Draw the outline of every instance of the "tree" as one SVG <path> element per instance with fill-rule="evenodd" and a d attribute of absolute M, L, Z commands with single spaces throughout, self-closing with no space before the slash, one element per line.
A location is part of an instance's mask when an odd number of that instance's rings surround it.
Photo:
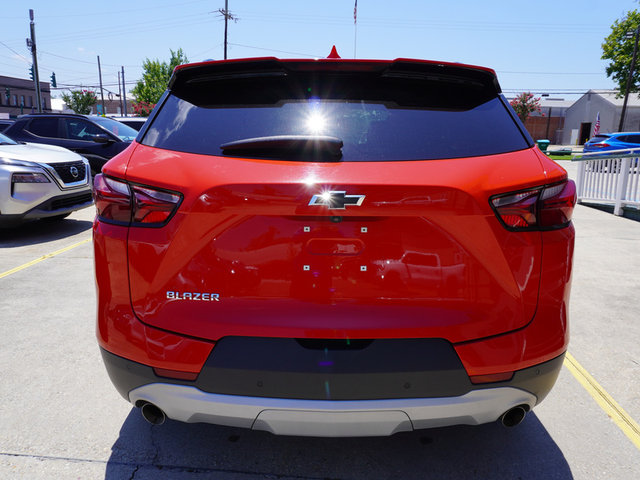
<path fill-rule="evenodd" d="M 91 107 L 97 103 L 97 94 L 93 91 L 85 89 L 81 90 L 70 90 L 69 94 L 63 94 L 62 98 L 69 108 L 73 110 L 76 113 L 85 115 L 91 113 Z"/>
<path fill-rule="evenodd" d="M 635 39 L 633 35 L 626 35 L 630 32 L 635 32 L 640 25 L 640 13 L 636 10 L 628 11 L 624 18 L 615 21 L 611 28 L 611 32 L 602 45 L 603 53 L 601 59 L 611 61 L 606 69 L 607 76 L 612 78 L 618 84 L 618 97 L 622 96 L 626 90 L 626 85 L 631 65 L 634 47 Z M 630 92 L 637 92 L 640 78 L 640 72 L 636 64 L 630 86 Z"/>
<path fill-rule="evenodd" d="M 170 78 L 173 71 L 176 66 L 184 63 L 188 63 L 188 59 L 181 48 L 176 51 L 170 50 L 171 56 L 169 63 L 155 60 L 146 59 L 143 64 L 143 74 L 142 78 L 131 91 L 136 98 L 136 103 L 144 103 L 144 107 L 139 109 L 140 116 L 148 116 L 151 110 L 147 108 L 149 106 L 154 107 L 166 89 Z M 134 103 L 134 109 L 136 108 Z"/>
<path fill-rule="evenodd" d="M 522 122 L 524 123 L 530 114 L 535 112 L 539 112 L 541 111 L 539 103 L 541 99 L 535 98 L 533 94 L 529 92 L 525 92 L 527 93 L 522 93 L 512 100 L 510 102 L 510 106 L 511 105 Z"/>

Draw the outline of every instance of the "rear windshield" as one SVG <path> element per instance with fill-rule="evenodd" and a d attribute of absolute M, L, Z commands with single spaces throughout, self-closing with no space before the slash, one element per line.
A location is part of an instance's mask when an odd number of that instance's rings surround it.
<path fill-rule="evenodd" d="M 501 98 L 480 85 L 474 83 L 433 81 L 426 79 L 389 79 L 352 76 L 320 77 L 309 78 L 243 78 L 232 81 L 187 82 L 170 93 L 141 140 L 146 145 L 170 150 L 207 155 L 223 155 L 222 145 L 232 142 L 275 136 L 309 136 L 318 135 L 336 137 L 343 142 L 341 161 L 398 161 L 455 158 L 496 154 L 524 149 L 530 146 Z M 243 152 L 242 157 L 266 158 L 256 148 L 255 152 Z M 234 153 L 225 151 L 227 157 Z"/>

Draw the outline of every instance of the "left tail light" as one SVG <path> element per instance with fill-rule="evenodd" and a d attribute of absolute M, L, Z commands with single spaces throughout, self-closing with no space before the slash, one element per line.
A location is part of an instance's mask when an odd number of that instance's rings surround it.
<path fill-rule="evenodd" d="M 102 220 L 111 223 L 130 226 L 160 227 L 166 224 L 171 218 L 179 206 L 183 196 L 179 193 L 136 184 L 98 174 L 94 177 L 93 194 L 98 216 Z"/>
<path fill-rule="evenodd" d="M 507 229 L 516 231 L 529 230 L 551 230 L 565 227 L 570 223 L 576 200 L 576 190 L 575 183 L 571 180 L 567 180 L 560 183 L 538 187 L 531 189 L 493 196 L 490 200 L 492 206 L 497 216 Z"/>

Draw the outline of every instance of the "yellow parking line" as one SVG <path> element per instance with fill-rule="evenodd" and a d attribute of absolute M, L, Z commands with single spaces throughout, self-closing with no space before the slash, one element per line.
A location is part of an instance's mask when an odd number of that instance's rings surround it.
<path fill-rule="evenodd" d="M 600 406 L 604 411 L 618 426 L 639 450 L 640 448 L 640 427 L 629 415 L 598 383 L 576 360 L 571 354 L 567 352 L 565 358 L 564 364 L 579 382 L 584 387 Z"/>
<path fill-rule="evenodd" d="M 50 258 L 65 252 L 73 249 L 79 246 L 87 243 L 91 241 L 91 238 L 89 238 L 76 243 L 53 252 L 45 255 L 22 265 L 7 271 L 0 273 L 0 279 L 22 270 L 27 268 L 40 262 L 48 258 Z"/>
<path fill-rule="evenodd" d="M 629 415 L 577 361 L 568 351 L 565 357 L 564 364 L 579 382 L 638 449 L 640 449 L 640 427 Z M 43 256 L 10 270 L 0 273 L 0 279 L 27 268 L 49 258 L 53 257 L 87 243 L 91 241 L 91 237 Z"/>

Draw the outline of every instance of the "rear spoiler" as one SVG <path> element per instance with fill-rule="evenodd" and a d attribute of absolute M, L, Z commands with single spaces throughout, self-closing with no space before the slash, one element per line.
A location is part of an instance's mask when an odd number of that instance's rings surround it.
<path fill-rule="evenodd" d="M 496 95 L 502 93 L 494 70 L 484 67 L 463 64 L 399 58 L 391 61 L 385 60 L 307 59 L 283 60 L 273 57 L 254 58 L 204 62 L 180 65 L 175 68 L 168 86 L 170 90 L 184 85 L 230 79 L 272 76 L 286 76 L 291 73 L 300 72 L 373 73 L 385 77 L 425 79 L 480 86 Z"/>

